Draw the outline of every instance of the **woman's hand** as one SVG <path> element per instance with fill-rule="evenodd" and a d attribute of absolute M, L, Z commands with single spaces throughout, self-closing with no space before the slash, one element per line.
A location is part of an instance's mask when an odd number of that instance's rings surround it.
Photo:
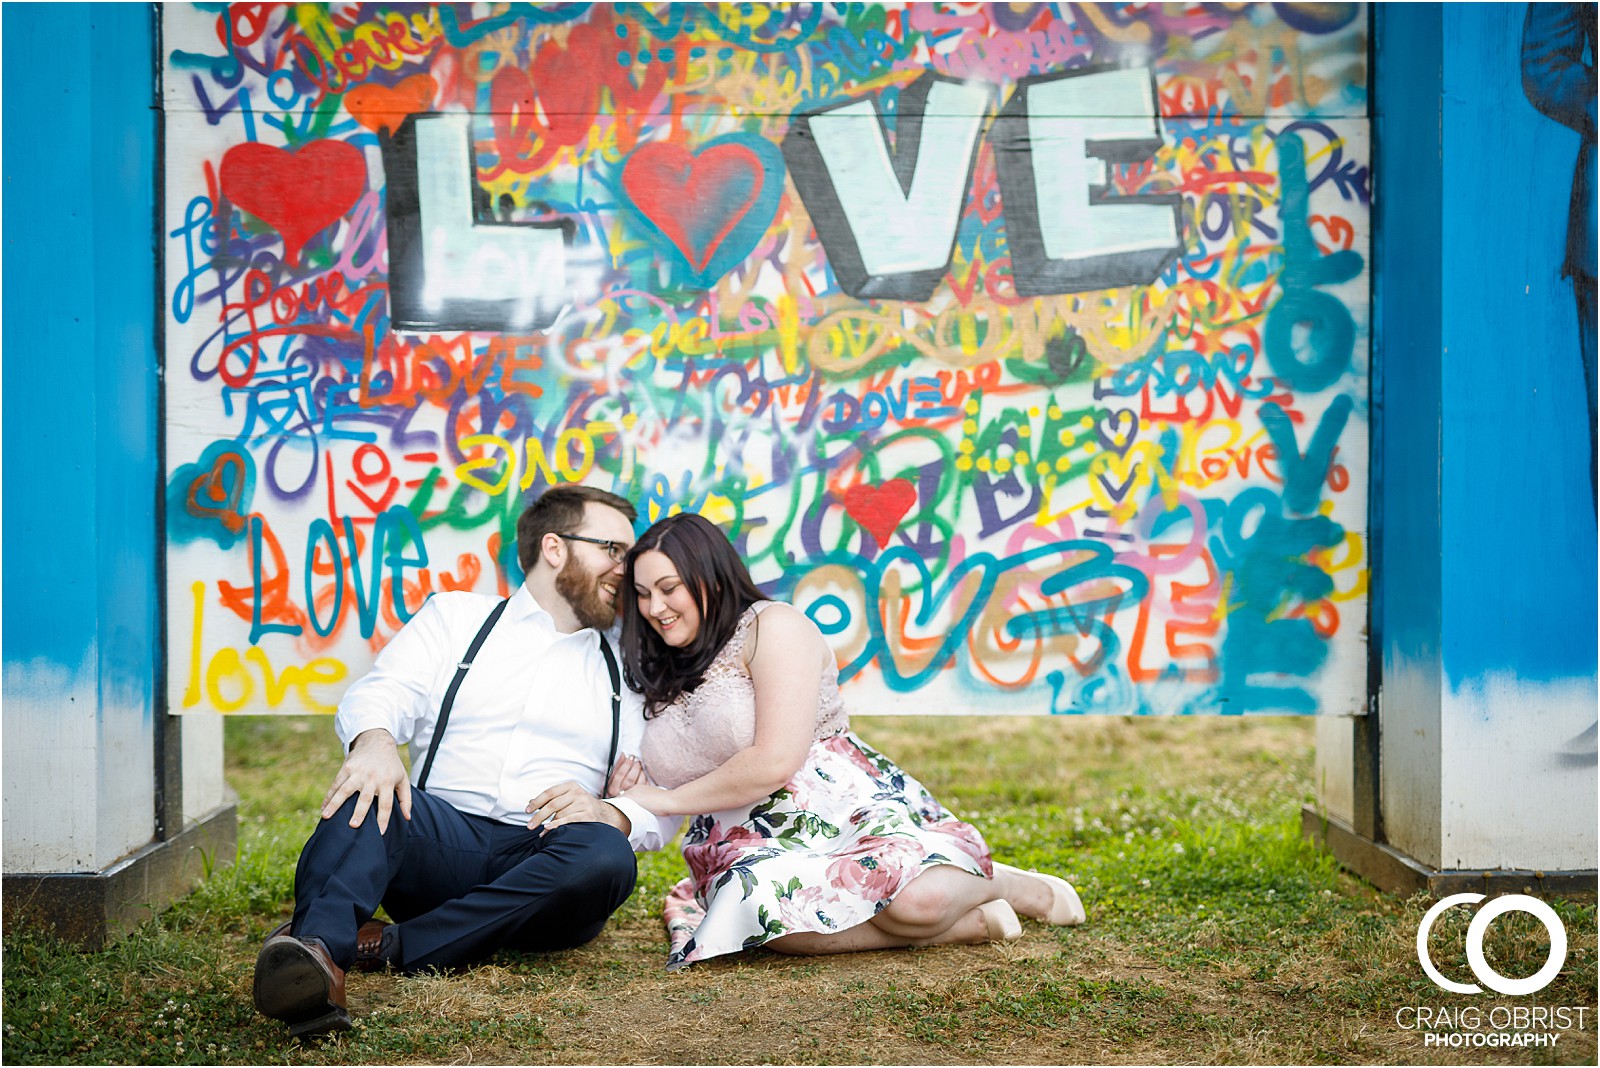
<path fill-rule="evenodd" d="M 642 762 L 639 758 L 625 754 L 618 758 L 611 772 L 605 796 L 613 797 L 624 793 L 633 786 L 647 781 Z"/>
<path fill-rule="evenodd" d="M 671 791 L 641 782 L 625 790 L 622 795 L 638 804 L 656 816 L 676 815 L 671 806 Z"/>

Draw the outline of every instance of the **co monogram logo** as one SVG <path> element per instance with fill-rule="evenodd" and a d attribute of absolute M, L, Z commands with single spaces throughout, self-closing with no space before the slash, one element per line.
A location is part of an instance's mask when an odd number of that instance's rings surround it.
<path fill-rule="evenodd" d="M 1511 996 L 1537 993 L 1552 982 L 1566 961 L 1567 937 L 1563 923 L 1551 907 L 1539 899 L 1524 895 L 1514 894 L 1499 897 L 1478 911 L 1469 924 L 1465 943 L 1468 962 L 1474 975 L 1482 984 L 1499 993 Z M 1508 978 L 1495 971 L 1483 954 L 1483 940 L 1489 924 L 1497 917 L 1509 911 L 1526 912 L 1539 920 L 1545 927 L 1550 939 L 1550 952 L 1544 965 L 1535 974 L 1523 979 Z M 1417 933 L 1417 951 L 1419 962 L 1429 978 L 1443 990 L 1463 994 L 1481 993 L 1483 987 L 1468 983 L 1459 983 L 1446 978 L 1434 966 L 1428 953 L 1428 938 L 1433 924 L 1444 911 L 1459 904 L 1475 904 L 1486 899 L 1484 894 L 1463 893 L 1448 896 L 1435 903 L 1423 917 Z"/>

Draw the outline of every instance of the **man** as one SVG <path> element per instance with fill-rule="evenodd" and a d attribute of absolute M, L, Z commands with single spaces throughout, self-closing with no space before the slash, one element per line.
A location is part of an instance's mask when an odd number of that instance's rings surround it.
<path fill-rule="evenodd" d="M 349 1028 L 343 974 L 392 967 L 409 972 L 471 964 L 506 946 L 534 950 L 565 949 L 591 940 L 634 888 L 635 850 L 660 848 L 665 828 L 652 814 L 625 798 L 598 799 L 615 753 L 638 753 L 643 726 L 641 701 L 608 670 L 603 632 L 614 624 L 623 555 L 632 544 L 634 509 L 622 498 L 587 486 L 551 488 L 518 519 L 518 552 L 526 579 L 491 623 L 496 598 L 461 591 L 435 595 L 391 641 L 339 704 L 334 726 L 347 751 L 296 870 L 294 917 L 269 938 L 258 956 L 254 982 L 255 1007 L 302 1037 Z M 411 745 L 413 784 L 399 758 L 397 743 Z M 397 922 L 392 925 L 370 919 L 380 902 Z M 616 764 L 636 775 L 638 764 L 626 756 Z"/>

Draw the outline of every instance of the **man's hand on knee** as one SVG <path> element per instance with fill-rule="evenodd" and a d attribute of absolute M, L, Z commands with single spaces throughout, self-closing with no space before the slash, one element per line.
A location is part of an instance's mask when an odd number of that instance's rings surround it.
<path fill-rule="evenodd" d="M 387 730 L 375 729 L 364 732 L 357 737 L 325 797 L 321 812 L 323 820 L 332 817 L 352 795 L 358 798 L 350 822 L 350 827 L 359 827 L 375 803 L 379 833 L 385 833 L 397 796 L 402 817 L 411 819 L 411 790 L 409 780 L 392 735 Z"/>
<path fill-rule="evenodd" d="M 546 790 L 531 800 L 525 810 L 532 815 L 527 825 L 531 829 L 539 829 L 542 834 L 568 823 L 601 822 L 621 829 L 619 812 L 615 807 L 602 801 L 586 791 L 577 782 L 567 781 Z"/>

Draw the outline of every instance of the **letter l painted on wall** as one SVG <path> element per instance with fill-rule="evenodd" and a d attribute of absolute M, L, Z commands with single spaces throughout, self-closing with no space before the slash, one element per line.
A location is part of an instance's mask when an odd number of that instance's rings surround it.
<path fill-rule="evenodd" d="M 391 319 L 396 330 L 477 330 L 525 333 L 552 325 L 569 296 L 565 250 L 576 228 L 570 219 L 551 223 L 498 223 L 489 217 L 487 195 L 476 182 L 470 115 L 431 115 L 410 116 L 392 138 L 383 141 L 389 233 Z"/>

